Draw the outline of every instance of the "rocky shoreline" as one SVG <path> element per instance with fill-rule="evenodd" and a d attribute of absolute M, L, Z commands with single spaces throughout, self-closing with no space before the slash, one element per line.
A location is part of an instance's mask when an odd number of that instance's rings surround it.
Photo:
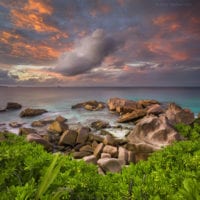
<path fill-rule="evenodd" d="M 195 121 L 199 121 L 199 118 L 195 120 L 194 114 L 188 109 L 184 109 L 174 103 L 170 103 L 165 105 L 155 100 L 143 100 L 135 101 L 119 98 L 110 98 L 107 103 L 95 101 L 89 101 L 77 104 L 72 106 L 72 109 L 85 109 L 92 112 L 97 112 L 100 110 L 107 109 L 114 115 L 118 116 L 117 122 L 123 125 L 111 126 L 109 122 L 95 119 L 88 127 L 81 124 L 69 124 L 66 118 L 58 115 L 55 119 L 32 121 L 31 128 L 22 127 L 24 125 L 17 122 L 10 122 L 9 124 L 11 127 L 20 129 L 18 135 L 25 135 L 27 141 L 39 143 L 43 145 L 46 150 L 53 153 L 56 152 L 60 152 L 67 155 L 71 154 L 76 159 L 82 159 L 86 162 L 98 165 L 99 173 L 104 174 L 107 172 L 120 172 L 123 166 L 132 163 L 136 163 L 140 160 L 147 159 L 151 153 L 175 142 L 184 139 L 177 131 L 175 128 L 176 123 L 191 124 Z M 49 111 L 41 109 L 26 108 L 19 112 L 20 117 L 31 117 L 41 115 Z M 19 103 L 9 102 L 5 108 L 0 110 L 2 112 L 6 112 L 9 110 L 18 110 L 24 108 Z M 119 138 L 112 134 L 112 130 L 122 133 L 124 137 Z M 7 134 L 5 130 L 3 134 Z"/>

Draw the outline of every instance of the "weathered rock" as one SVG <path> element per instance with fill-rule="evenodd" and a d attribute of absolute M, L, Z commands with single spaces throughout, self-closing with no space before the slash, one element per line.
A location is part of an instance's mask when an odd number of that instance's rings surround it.
<path fill-rule="evenodd" d="M 85 145 L 83 146 L 78 150 L 80 151 L 84 151 L 88 152 L 93 153 L 93 150 L 91 146 L 89 145 Z"/>
<path fill-rule="evenodd" d="M 87 156 L 83 157 L 83 159 L 86 163 L 97 164 L 97 158 L 93 155 L 89 155 L 91 156 Z"/>
<path fill-rule="evenodd" d="M 100 135 L 89 133 L 89 140 L 92 141 L 96 141 L 102 143 L 104 139 L 104 137 Z"/>
<path fill-rule="evenodd" d="M 160 104 L 158 101 L 154 100 L 150 100 L 146 99 L 148 100 L 139 100 L 137 103 L 143 107 L 144 108 L 145 108 L 154 104 Z"/>
<path fill-rule="evenodd" d="M 103 170 L 105 172 L 109 172 L 113 173 L 120 172 L 122 168 L 119 160 L 114 158 L 102 158 L 98 160 L 97 163 Z"/>
<path fill-rule="evenodd" d="M 119 120 L 118 118 L 117 122 L 122 123 L 126 122 L 133 121 L 140 118 L 145 116 L 146 114 L 146 110 L 142 109 L 137 110 L 130 112 L 132 113 L 127 113 L 119 117 Z"/>
<path fill-rule="evenodd" d="M 103 149 L 103 153 L 108 153 L 112 156 L 110 157 L 117 157 L 118 151 L 117 152 L 117 147 L 109 145 L 106 145 Z"/>
<path fill-rule="evenodd" d="M 22 105 L 18 103 L 14 102 L 8 102 L 6 108 L 6 110 L 15 110 L 23 108 L 22 107 Z"/>
<path fill-rule="evenodd" d="M 161 105 L 158 104 L 154 104 L 152 105 L 147 108 L 147 113 L 148 115 L 153 114 L 154 115 L 158 115 L 164 112 L 164 111 L 161 106 Z"/>
<path fill-rule="evenodd" d="M 125 148 L 121 147 L 119 147 L 118 152 L 118 158 L 121 164 L 121 165 L 125 165 L 128 164 L 128 152 Z"/>
<path fill-rule="evenodd" d="M 56 117 L 55 121 L 60 122 L 58 123 L 63 123 L 67 121 L 67 119 L 60 115 Z"/>
<path fill-rule="evenodd" d="M 43 145 L 46 150 L 52 150 L 52 144 L 47 141 L 41 137 L 41 136 L 37 134 L 31 133 L 32 134 L 28 134 L 26 138 L 28 142 L 35 142 L 40 144 Z"/>
<path fill-rule="evenodd" d="M 101 158 L 111 158 L 111 155 L 108 153 L 101 153 Z"/>
<path fill-rule="evenodd" d="M 103 102 L 98 102 L 94 100 L 95 101 L 89 101 L 81 103 L 79 103 L 75 105 L 72 106 L 72 109 L 81 108 L 83 108 L 90 111 L 96 111 L 101 110 L 105 108 L 105 106 Z"/>
<path fill-rule="evenodd" d="M 35 134 L 37 133 L 37 130 L 36 129 L 28 128 L 20 128 L 19 131 L 18 135 L 19 133 L 20 137 L 22 135 Z"/>
<path fill-rule="evenodd" d="M 143 148 L 151 149 L 151 152 L 159 149 L 164 146 L 166 146 L 177 140 L 180 140 L 180 136 L 177 132 L 168 122 L 167 118 L 164 116 L 158 116 L 160 117 L 154 116 L 147 116 L 140 120 L 140 122 L 134 127 L 133 131 L 128 135 L 129 142 L 135 144 L 136 152 L 138 148 L 137 145 L 139 144 L 143 144 Z"/>
<path fill-rule="evenodd" d="M 65 131 L 69 129 L 67 128 L 69 128 L 67 124 L 58 122 L 59 121 L 55 121 L 49 125 L 48 130 L 49 132 L 56 133 L 60 134 Z"/>
<path fill-rule="evenodd" d="M 91 127 L 97 130 L 103 129 L 104 128 L 108 128 L 109 127 L 109 123 L 104 121 L 98 120 L 96 121 L 95 121 L 91 123 Z"/>
<path fill-rule="evenodd" d="M 189 109 L 183 109 L 179 106 L 174 103 L 170 103 L 168 107 L 165 114 L 171 124 L 174 125 L 178 123 L 188 124 L 186 125 L 193 124 L 191 123 L 195 120 L 194 116 L 194 112 L 193 114 Z"/>
<path fill-rule="evenodd" d="M 10 126 L 13 128 L 18 128 L 22 126 L 22 124 L 17 122 L 10 122 L 9 125 Z"/>
<path fill-rule="evenodd" d="M 48 112 L 47 110 L 43 109 L 36 109 L 28 108 L 24 110 L 20 113 L 20 117 L 28 117 L 37 116 L 42 114 Z"/>
<path fill-rule="evenodd" d="M 60 138 L 59 145 L 67 145 L 74 146 L 76 143 L 76 141 L 78 133 L 76 131 L 72 130 L 68 130 L 64 132 Z"/>
<path fill-rule="evenodd" d="M 78 129 L 78 134 L 77 141 L 75 142 L 80 143 L 84 143 L 88 140 L 90 129 L 87 127 L 80 127 L 82 128 Z"/>
<path fill-rule="evenodd" d="M 88 156 L 92 154 L 90 152 L 82 151 L 80 152 L 76 152 L 72 153 L 72 154 L 75 159 L 80 159 L 86 156 Z"/>
<path fill-rule="evenodd" d="M 39 120 L 37 121 L 33 121 L 31 124 L 32 127 L 41 127 L 45 126 L 45 122 L 44 124 L 43 122 Z"/>
<path fill-rule="evenodd" d="M 103 150 L 104 146 L 104 145 L 105 144 L 101 143 L 99 144 L 98 144 L 94 151 L 94 154 L 97 158 L 100 157 L 101 154 Z"/>
<path fill-rule="evenodd" d="M 106 135 L 103 141 L 104 144 L 107 145 L 114 145 L 115 143 L 115 138 L 111 135 Z"/>
<path fill-rule="evenodd" d="M 107 103 L 109 110 L 114 111 L 116 111 L 118 113 L 124 113 L 131 112 L 135 110 L 141 109 L 143 107 L 140 105 L 135 101 L 119 98 L 112 98 L 110 99 L 109 99 Z"/>

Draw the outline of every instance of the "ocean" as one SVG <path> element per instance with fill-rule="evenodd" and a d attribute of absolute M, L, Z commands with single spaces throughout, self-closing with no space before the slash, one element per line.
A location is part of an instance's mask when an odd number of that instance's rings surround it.
<path fill-rule="evenodd" d="M 110 113 L 105 109 L 101 111 L 92 112 L 78 109 L 79 110 L 72 110 L 71 106 L 77 103 L 83 102 L 89 100 L 95 100 L 107 102 L 108 98 L 117 97 L 124 98 L 133 100 L 148 99 L 154 99 L 164 103 L 174 102 L 183 107 L 191 109 L 195 114 L 196 117 L 200 111 L 200 87 L 69 87 L 50 87 L 42 88 L 20 87 L 0 87 L 0 108 L 4 108 L 7 102 L 17 102 L 23 105 L 23 109 L 28 107 L 35 108 L 43 108 L 48 110 L 49 112 L 37 117 L 25 118 L 20 118 L 19 115 L 20 111 L 9 111 L 0 113 L 0 123 L 3 124 L 3 123 L 7 124 L 12 121 L 16 121 L 18 122 L 27 124 L 35 120 L 47 118 L 51 118 L 52 119 L 59 115 L 66 117 L 70 123 L 75 123 L 79 122 L 83 124 L 89 123 L 98 119 L 103 120 L 109 121 L 113 125 L 118 117 Z"/>

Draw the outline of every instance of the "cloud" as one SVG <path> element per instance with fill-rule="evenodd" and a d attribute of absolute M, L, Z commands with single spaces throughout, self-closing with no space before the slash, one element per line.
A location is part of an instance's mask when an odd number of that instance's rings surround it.
<path fill-rule="evenodd" d="M 97 29 L 90 35 L 83 38 L 75 43 L 75 47 L 71 52 L 67 52 L 62 55 L 59 60 L 57 66 L 55 70 L 66 75 L 70 75 L 71 76 L 85 73 L 85 72 L 89 71 L 94 68 L 99 66 L 107 56 L 116 51 L 121 42 L 107 36 L 103 30 L 99 29 Z"/>

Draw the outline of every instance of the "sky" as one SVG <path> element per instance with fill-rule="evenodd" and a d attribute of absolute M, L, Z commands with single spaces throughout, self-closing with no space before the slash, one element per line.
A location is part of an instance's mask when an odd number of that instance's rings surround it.
<path fill-rule="evenodd" d="M 200 0 L 18 0 L 0 0 L 0 85 L 35 86 L 133 86 L 200 86 Z"/>

